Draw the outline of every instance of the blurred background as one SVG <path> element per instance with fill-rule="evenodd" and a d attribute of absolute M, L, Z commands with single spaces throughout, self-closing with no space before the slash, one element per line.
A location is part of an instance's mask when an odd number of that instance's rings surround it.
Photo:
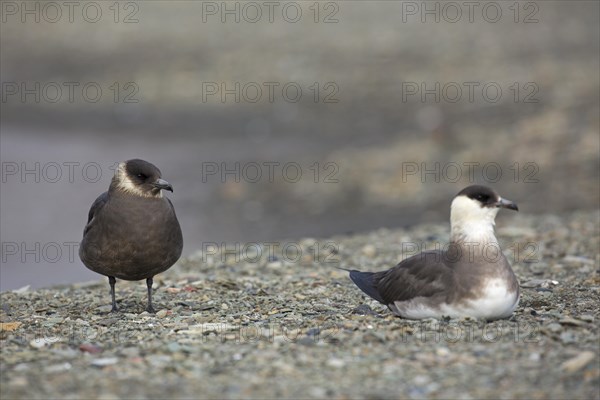
<path fill-rule="evenodd" d="M 0 59 L 2 90 L 0 133 L 2 176 L 0 196 L 2 256 L 0 290 L 100 279 L 81 264 L 76 252 L 92 201 L 108 187 L 115 162 L 141 157 L 157 165 L 175 190 L 171 197 L 184 232 L 184 255 L 193 254 L 207 243 L 272 241 L 343 234 L 427 222 L 447 223 L 451 198 L 468 183 L 488 184 L 519 204 L 522 213 L 558 213 L 599 207 L 599 56 L 599 3 L 590 1 L 512 2 L 399 2 L 379 1 L 213 2 L 173 1 L 95 2 L 1 2 Z"/>

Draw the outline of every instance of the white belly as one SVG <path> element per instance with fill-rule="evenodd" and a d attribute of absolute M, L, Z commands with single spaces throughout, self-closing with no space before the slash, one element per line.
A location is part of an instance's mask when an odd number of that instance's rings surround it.
<path fill-rule="evenodd" d="M 453 318 L 468 317 L 492 320 L 506 318 L 512 315 L 518 304 L 518 297 L 517 292 L 511 291 L 504 280 L 498 279 L 490 279 L 482 292 L 484 294 L 479 298 L 465 301 L 458 304 L 451 304 L 443 303 L 436 306 L 429 304 L 428 299 L 421 297 L 417 297 L 408 301 L 396 302 L 391 306 L 392 311 L 396 314 L 404 318 L 413 319 L 436 318 L 449 317 Z"/>

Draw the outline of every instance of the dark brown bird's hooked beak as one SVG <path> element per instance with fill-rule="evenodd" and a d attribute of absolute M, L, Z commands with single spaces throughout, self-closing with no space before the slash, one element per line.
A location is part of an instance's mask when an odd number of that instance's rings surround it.
<path fill-rule="evenodd" d="M 173 192 L 173 188 L 171 184 L 165 180 L 161 179 L 157 179 L 152 185 L 160 190 L 168 190 L 172 192 Z"/>
<path fill-rule="evenodd" d="M 510 209 L 515 211 L 519 211 L 517 204 L 515 202 L 502 198 L 500 198 L 498 202 L 495 203 L 496 207 Z"/>

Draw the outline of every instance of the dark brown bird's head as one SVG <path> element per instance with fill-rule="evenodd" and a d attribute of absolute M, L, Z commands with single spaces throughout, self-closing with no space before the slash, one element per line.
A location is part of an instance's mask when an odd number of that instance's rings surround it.
<path fill-rule="evenodd" d="M 113 191 L 117 190 L 132 195 L 147 197 L 162 197 L 162 189 L 173 192 L 173 187 L 167 181 L 163 180 L 160 170 L 152 164 L 146 161 L 139 159 L 133 159 L 120 163 L 111 183 L 109 190 Z"/>

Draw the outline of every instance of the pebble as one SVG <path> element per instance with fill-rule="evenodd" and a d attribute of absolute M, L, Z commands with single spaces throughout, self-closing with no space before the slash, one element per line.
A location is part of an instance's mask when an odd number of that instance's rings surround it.
<path fill-rule="evenodd" d="M 90 364 L 93 366 L 98 367 L 104 367 L 116 364 L 118 362 L 118 358 L 116 357 L 109 357 L 107 358 L 99 358 L 92 360 Z"/>
<path fill-rule="evenodd" d="M 583 351 L 576 356 L 562 363 L 560 369 L 569 373 L 573 373 L 578 371 L 584 368 L 588 364 L 596 357 L 594 352 L 590 351 Z"/>
<path fill-rule="evenodd" d="M 560 340 L 565 344 L 569 344 L 578 342 L 577 341 L 577 336 L 574 332 L 569 330 L 570 331 L 565 331 L 560 333 Z"/>
<path fill-rule="evenodd" d="M 38 338 L 34 339 L 29 342 L 31 347 L 38 349 L 44 348 L 45 347 L 50 346 L 61 341 L 62 339 L 58 337 L 52 336 L 53 337 L 48 337 Z"/>
<path fill-rule="evenodd" d="M 314 398 L 319 399 L 323 399 L 327 397 L 327 390 L 321 387 L 312 387 L 310 388 L 309 389 L 309 395 Z"/>
<path fill-rule="evenodd" d="M 165 318 L 167 316 L 168 312 L 167 310 L 163 309 L 161 310 L 156 313 L 156 317 L 161 318 Z"/>
<path fill-rule="evenodd" d="M 70 363 L 66 362 L 65 363 L 61 363 L 52 365 L 45 368 L 45 372 L 50 373 L 54 373 L 66 371 L 71 370 L 72 366 Z"/>
<path fill-rule="evenodd" d="M 111 312 L 112 308 L 112 306 L 110 305 L 104 305 L 96 308 L 96 310 L 102 313 L 107 313 Z"/>
<path fill-rule="evenodd" d="M 377 251 L 376 247 L 375 246 L 371 244 L 366 244 L 368 245 L 363 246 L 361 250 L 362 254 L 366 256 L 367 257 L 373 257 L 376 255 Z"/>
<path fill-rule="evenodd" d="M 345 366 L 346 364 L 347 363 L 343 360 L 338 358 L 332 358 L 328 360 L 327 361 L 327 366 L 335 368 L 341 368 Z"/>
<path fill-rule="evenodd" d="M 8 322 L 6 323 L 0 323 L 0 332 L 3 331 L 9 331 L 9 332 L 17 330 L 22 324 L 21 322 Z"/>
<path fill-rule="evenodd" d="M 14 371 L 25 371 L 31 368 L 30 367 L 27 363 L 19 363 L 21 364 L 17 364 L 14 368 Z"/>
<path fill-rule="evenodd" d="M 445 347 L 440 347 L 436 348 L 436 355 L 440 356 L 441 357 L 446 357 L 451 354 L 450 353 L 449 349 Z"/>
<path fill-rule="evenodd" d="M 154 355 L 150 355 L 146 357 L 145 358 L 146 360 L 152 367 L 156 368 L 160 368 L 164 366 L 169 364 L 171 362 L 172 358 L 171 356 L 161 354 L 158 354 Z"/>
<path fill-rule="evenodd" d="M 79 346 L 79 350 L 83 352 L 86 352 L 92 354 L 97 354 L 102 352 L 104 350 L 99 346 L 98 346 L 91 344 L 82 344 Z"/>
<path fill-rule="evenodd" d="M 181 347 L 179 343 L 175 342 L 170 342 L 167 346 L 167 350 L 172 353 L 173 353 L 177 352 L 181 350 Z"/>
<path fill-rule="evenodd" d="M 586 264 L 587 265 L 594 265 L 594 260 L 592 259 L 581 256 L 567 255 L 569 256 L 565 256 L 562 260 L 563 262 L 570 266 L 577 266 Z"/>
<path fill-rule="evenodd" d="M 568 317 L 564 317 L 558 321 L 560 324 L 567 325 L 579 326 L 586 325 L 586 323 L 585 322 L 574 318 Z"/>
<path fill-rule="evenodd" d="M 544 279 L 532 279 L 520 284 L 521 287 L 526 288 L 535 288 L 539 287 L 544 288 L 549 288 L 553 286 L 558 285 L 559 282 L 554 280 Z"/>
<path fill-rule="evenodd" d="M 548 325 L 547 328 L 549 330 L 552 332 L 559 332 L 563 329 L 561 325 L 558 323 L 552 323 Z"/>
<path fill-rule="evenodd" d="M 278 269 L 282 267 L 283 265 L 284 264 L 280 261 L 272 261 L 274 262 L 270 262 L 267 264 L 267 268 L 272 269 Z"/>

